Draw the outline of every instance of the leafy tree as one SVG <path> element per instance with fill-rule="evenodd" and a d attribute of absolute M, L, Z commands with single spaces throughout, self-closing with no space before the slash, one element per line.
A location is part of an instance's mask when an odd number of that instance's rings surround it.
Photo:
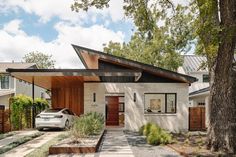
<path fill-rule="evenodd" d="M 138 0 L 134 0 L 132 1 L 124 1 L 124 8 L 126 16 L 133 18 L 134 22 L 138 29 L 131 38 L 130 42 L 121 44 L 122 43 L 118 43 L 110 42 L 104 47 L 104 51 L 111 54 L 127 58 L 146 63 L 165 68 L 171 70 L 176 71 L 179 66 L 182 65 L 182 58 L 180 55 L 181 52 L 187 52 L 191 48 L 191 44 L 193 31 L 192 27 L 193 19 L 192 14 L 185 11 L 187 8 L 180 5 L 176 6 L 173 12 L 171 3 L 167 3 L 164 1 L 159 1 L 152 3 L 148 3 L 148 1 Z M 100 1 L 96 0 L 92 1 L 86 1 L 80 2 L 76 0 L 72 6 L 72 10 L 78 11 L 81 9 L 88 10 L 89 7 L 94 6 L 98 8 L 108 7 L 108 1 Z M 167 10 L 169 11 L 169 15 L 167 15 Z M 159 4 L 162 7 L 158 7 Z M 162 24 L 160 27 L 160 22 Z"/>
<path fill-rule="evenodd" d="M 232 0 L 223 0 L 219 1 L 211 0 L 195 0 L 193 4 L 195 3 L 196 8 L 198 8 L 198 17 L 196 22 L 197 28 L 197 34 L 199 38 L 198 48 L 201 50 L 201 54 L 203 54 L 207 57 L 208 61 L 208 66 L 210 74 L 210 99 L 209 103 L 210 112 L 208 134 L 208 146 L 213 150 L 223 150 L 232 153 L 236 153 L 236 117 L 235 119 L 236 111 L 236 82 L 235 84 L 236 76 L 236 71 L 233 67 L 235 66 L 234 59 L 234 53 L 236 41 L 236 1 Z"/>
<path fill-rule="evenodd" d="M 27 54 L 23 57 L 24 61 L 28 63 L 36 63 L 37 67 L 41 69 L 53 69 L 55 64 L 55 60 L 52 59 L 52 55 L 47 55 L 43 53 L 39 52 L 35 51 L 37 52 L 31 52 Z"/>
<path fill-rule="evenodd" d="M 209 104 L 210 112 L 210 124 L 208 129 L 209 147 L 212 150 L 223 150 L 229 152 L 236 152 L 236 117 L 235 119 L 236 111 L 236 69 L 233 60 L 236 38 L 236 0 L 193 0 L 189 11 L 195 21 L 192 30 L 196 30 L 197 51 L 206 56 L 207 58 L 207 63 L 210 74 L 210 100 Z M 163 52 L 171 52 L 164 48 L 168 46 L 172 53 L 177 51 L 189 44 L 192 40 L 190 28 L 191 23 L 181 19 L 187 15 L 185 11 L 178 14 L 178 11 L 169 0 L 156 0 L 149 8 L 148 4 L 151 0 L 124 0 L 124 4 L 123 7 L 126 15 L 132 18 L 138 29 L 138 37 L 135 33 L 130 43 L 121 45 L 114 43 L 110 43 L 106 49 L 115 54 L 127 56 L 125 54 L 121 54 L 121 50 L 127 54 L 129 58 L 133 51 L 124 51 L 128 48 L 133 49 L 138 52 L 142 46 L 153 42 L 153 46 L 160 42 L 165 50 L 160 52 L 159 54 L 163 54 Z M 108 0 L 84 0 L 80 2 L 76 0 L 72 6 L 72 10 L 79 11 L 80 9 L 87 10 L 92 6 L 99 8 L 109 7 Z M 167 21 L 173 19 L 166 16 L 170 7 L 176 11 L 175 14 L 180 17 L 180 19 L 176 18 L 176 23 L 165 23 L 166 31 L 165 33 L 160 33 L 159 29 L 162 28 L 157 26 L 158 21 L 162 20 Z M 150 46 L 151 51 L 141 51 L 142 54 L 137 53 L 134 58 L 143 54 L 147 58 L 147 53 L 154 58 L 159 58 L 151 54 L 155 52 Z M 158 35 L 164 40 L 157 40 Z M 180 44 L 176 44 L 176 39 L 179 39 Z M 141 43 L 136 44 L 137 40 Z M 165 40 L 167 39 L 175 39 L 173 40 Z"/>

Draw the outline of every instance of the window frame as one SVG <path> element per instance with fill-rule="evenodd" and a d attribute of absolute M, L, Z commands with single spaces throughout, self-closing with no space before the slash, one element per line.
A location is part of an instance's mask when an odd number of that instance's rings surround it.
<path fill-rule="evenodd" d="M 10 88 L 10 75 L 3 75 L 1 76 L 0 77 L 0 89 L 3 90 L 9 90 Z M 8 88 L 2 88 L 2 77 L 8 77 Z"/>
<path fill-rule="evenodd" d="M 144 114 L 148 114 L 146 115 L 151 114 L 155 114 L 159 115 L 164 114 L 176 114 L 177 112 L 177 93 L 144 93 Z M 146 103 L 146 99 L 145 95 L 149 95 L 147 94 L 156 94 L 165 95 L 165 107 L 164 111 L 166 112 L 159 112 L 161 113 L 155 112 L 147 112 L 146 109 L 147 108 L 146 105 L 147 105 Z M 173 112 L 167 112 L 167 95 L 173 95 L 171 94 L 175 95 L 175 105 L 174 103 L 175 107 L 174 106 L 175 111 Z"/>
<path fill-rule="evenodd" d="M 203 74 L 202 77 L 202 82 L 205 83 L 209 83 L 210 80 L 209 75 L 210 74 Z M 208 80 L 206 81 L 204 81 L 206 78 L 206 76 Z"/>

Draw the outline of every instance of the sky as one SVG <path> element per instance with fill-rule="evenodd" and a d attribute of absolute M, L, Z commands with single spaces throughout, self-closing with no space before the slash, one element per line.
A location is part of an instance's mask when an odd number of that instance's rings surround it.
<path fill-rule="evenodd" d="M 70 44 L 78 45 L 98 50 L 103 50 L 103 45 L 110 41 L 117 42 L 128 42 L 133 32 L 132 31 L 134 27 L 132 20 L 124 16 L 124 12 L 122 8 L 122 0 L 111 0 L 109 3 L 110 7 L 100 10 L 93 8 L 89 9 L 88 12 L 82 11 L 78 13 L 72 12 L 70 7 L 74 0 L 39 0 L 41 1 L 33 0 L 0 0 L 0 12 L 1 16 L 0 21 L 0 61 L 13 61 L 17 62 L 22 61 L 23 56 L 28 53 L 33 51 L 37 51 L 52 55 L 54 60 L 56 60 L 56 68 L 82 68 L 81 62 Z"/>
<path fill-rule="evenodd" d="M 70 44 L 73 44 L 103 51 L 103 45 L 108 43 L 109 41 L 118 42 L 128 42 L 130 39 L 135 27 L 131 19 L 124 16 L 124 12 L 122 8 L 122 4 L 123 0 L 110 0 L 109 5 L 111 7 L 100 10 L 91 7 L 87 12 L 83 11 L 78 13 L 72 12 L 70 7 L 74 0 L 39 0 L 41 1 L 33 0 L 0 0 L 0 12 L 1 16 L 0 21 L 0 62 L 13 61 L 18 62 L 23 61 L 23 56 L 29 52 L 38 51 L 47 54 L 52 55 L 54 60 L 56 60 L 56 68 L 83 68 L 83 67 L 78 57 Z"/>

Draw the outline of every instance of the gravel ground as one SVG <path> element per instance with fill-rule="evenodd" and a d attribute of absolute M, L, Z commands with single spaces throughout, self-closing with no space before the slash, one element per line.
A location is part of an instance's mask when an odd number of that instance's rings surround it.
<path fill-rule="evenodd" d="M 144 136 L 140 136 L 138 133 L 134 132 L 125 131 L 125 134 L 129 144 L 131 146 L 133 153 L 135 156 L 136 157 L 181 157 L 178 153 L 166 146 L 152 146 L 146 143 L 145 137 Z"/>

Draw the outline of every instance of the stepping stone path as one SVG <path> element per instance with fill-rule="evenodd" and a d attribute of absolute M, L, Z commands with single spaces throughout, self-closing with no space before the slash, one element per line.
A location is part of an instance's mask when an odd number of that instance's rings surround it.
<path fill-rule="evenodd" d="M 30 141 L 18 146 L 19 147 L 14 148 L 11 150 L 5 153 L 0 155 L 0 157 L 22 157 L 28 154 L 33 151 L 37 148 L 48 142 L 50 140 L 63 133 L 63 131 L 59 131 L 61 132 L 45 132 L 45 134 L 34 139 Z M 39 131 L 31 131 L 26 133 L 23 135 L 28 134 L 26 135 L 30 134 L 38 132 Z"/>
<path fill-rule="evenodd" d="M 19 139 L 26 136 L 32 135 L 38 132 L 39 131 L 32 130 L 28 130 L 30 131 L 15 131 L 15 134 L 13 135 L 0 140 L 0 149 L 5 146 L 17 140 L 18 139 Z"/>

